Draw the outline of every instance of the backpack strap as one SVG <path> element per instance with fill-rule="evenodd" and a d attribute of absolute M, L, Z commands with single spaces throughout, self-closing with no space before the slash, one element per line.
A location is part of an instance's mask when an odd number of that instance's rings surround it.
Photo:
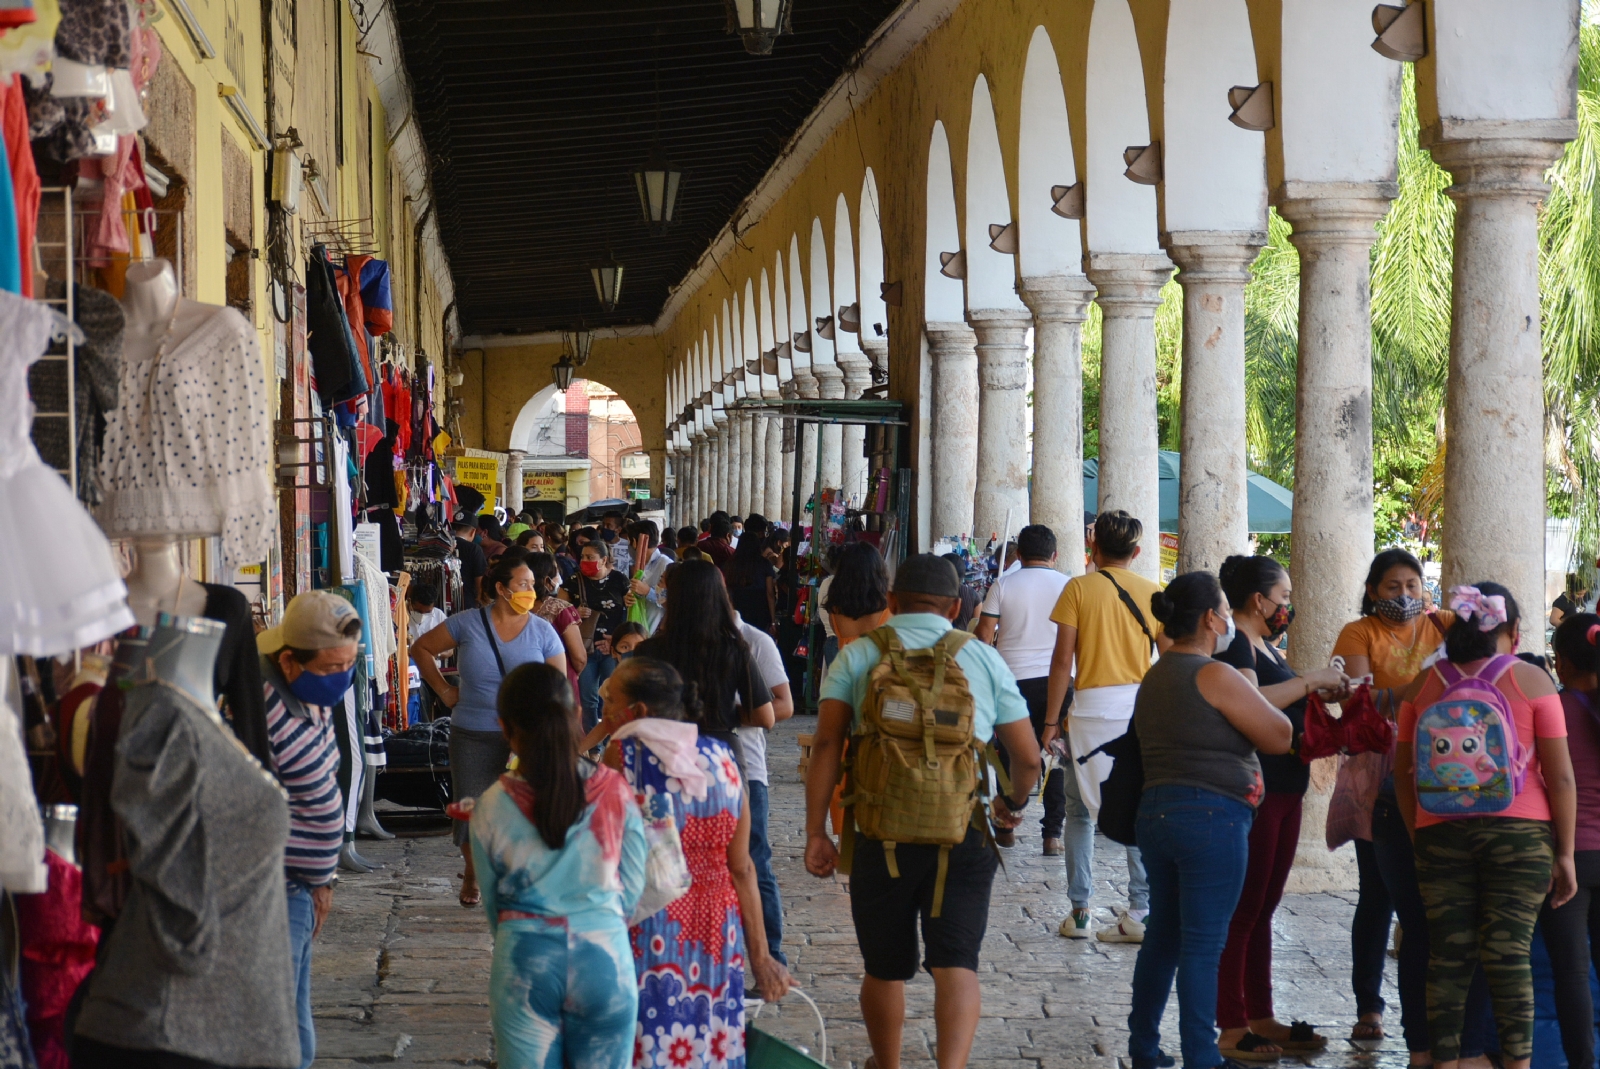
<path fill-rule="evenodd" d="M 1490 659 L 1477 673 L 1477 677 L 1487 682 L 1496 683 L 1500 678 L 1513 669 L 1520 659 L 1510 654 L 1500 654 Z"/>

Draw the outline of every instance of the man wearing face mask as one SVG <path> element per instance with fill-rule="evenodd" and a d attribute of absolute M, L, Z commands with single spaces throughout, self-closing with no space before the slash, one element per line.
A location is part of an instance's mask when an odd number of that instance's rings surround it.
<path fill-rule="evenodd" d="M 285 855 L 289 925 L 303 1069 L 315 1059 L 315 1036 L 310 1002 L 311 944 L 329 913 L 344 836 L 345 805 L 338 781 L 340 763 L 333 718 L 353 680 L 362 622 L 353 606 L 341 597 L 323 590 L 299 594 L 288 603 L 281 624 L 258 634 L 272 769 L 289 795 L 290 829 Z"/>
<path fill-rule="evenodd" d="M 599 721 L 601 704 L 600 686 L 610 675 L 617 663 L 611 647 L 611 640 L 627 617 L 626 601 L 631 585 L 627 575 L 614 567 L 608 544 L 601 539 L 584 544 L 579 561 L 579 572 L 562 587 L 561 597 L 577 607 L 582 621 L 581 630 L 590 637 L 592 651 L 579 678 L 584 731 L 589 731 Z"/>
<path fill-rule="evenodd" d="M 1140 550 L 1142 523 L 1126 511 L 1103 512 L 1094 524 L 1092 559 L 1096 570 L 1068 581 L 1049 617 L 1057 626 L 1047 685 L 1046 711 L 1066 710 L 1055 720 L 1045 719 L 1040 744 L 1048 749 L 1059 734 L 1065 737 L 1070 758 L 1087 755 L 1103 744 L 1125 734 L 1140 684 L 1165 636 L 1151 609 L 1151 599 L 1160 587 L 1129 569 Z M 1073 759 L 1067 766 L 1077 773 L 1065 778 L 1066 816 L 1063 841 L 1072 911 L 1058 930 L 1066 938 L 1086 938 L 1092 933 L 1105 942 L 1142 942 L 1150 892 L 1138 847 L 1127 847 L 1129 902 L 1115 926 L 1095 933 L 1089 904 L 1093 885 L 1094 824 L 1100 805 L 1100 784 L 1110 772 L 1112 760 L 1101 753 L 1082 764 Z M 1063 706 L 1070 690 L 1074 694 L 1070 708 Z"/>

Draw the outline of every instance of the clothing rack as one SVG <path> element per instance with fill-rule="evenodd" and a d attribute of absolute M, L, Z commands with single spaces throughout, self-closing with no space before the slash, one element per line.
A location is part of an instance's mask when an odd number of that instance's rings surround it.
<path fill-rule="evenodd" d="M 332 252 L 344 255 L 376 255 L 381 250 L 376 238 L 372 216 L 301 222 L 302 239 L 309 244 L 323 244 Z"/>

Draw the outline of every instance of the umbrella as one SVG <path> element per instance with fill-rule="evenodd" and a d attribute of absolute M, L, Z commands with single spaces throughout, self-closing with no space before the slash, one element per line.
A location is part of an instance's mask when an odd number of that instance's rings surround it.
<path fill-rule="evenodd" d="M 606 511 L 617 511 L 626 514 L 633 503 L 623 499 L 600 499 L 591 503 L 583 508 L 574 511 L 567 516 L 568 523 L 578 520 L 599 520 Z"/>
<path fill-rule="evenodd" d="M 1291 530 L 1293 492 L 1259 474 L 1250 471 L 1247 476 L 1248 529 L 1252 533 L 1281 534 Z M 1180 454 L 1162 450 L 1159 454 L 1159 492 L 1160 528 L 1162 532 L 1176 534 L 1178 529 L 1178 515 Z M 1087 459 L 1083 462 L 1085 506 L 1090 509 L 1098 500 L 1098 460 Z M 1093 521 L 1093 512 L 1086 512 L 1089 522 Z"/>

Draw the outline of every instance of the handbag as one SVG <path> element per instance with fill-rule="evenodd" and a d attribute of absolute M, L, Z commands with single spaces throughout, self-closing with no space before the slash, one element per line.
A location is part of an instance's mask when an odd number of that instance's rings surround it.
<path fill-rule="evenodd" d="M 593 656 L 595 646 L 595 639 L 594 635 L 601 618 L 597 611 L 590 609 L 587 616 L 580 614 L 579 627 L 586 654 Z M 586 598 L 587 588 L 586 578 L 579 574 L 577 581 L 579 596 L 579 605 L 585 609 L 589 609 Z"/>
<path fill-rule="evenodd" d="M 674 796 L 664 792 L 650 795 L 640 803 L 647 848 L 644 885 L 640 898 L 629 919 L 630 928 L 659 912 L 688 893 L 692 885 L 692 877 L 683 851 L 674 810 Z"/>

